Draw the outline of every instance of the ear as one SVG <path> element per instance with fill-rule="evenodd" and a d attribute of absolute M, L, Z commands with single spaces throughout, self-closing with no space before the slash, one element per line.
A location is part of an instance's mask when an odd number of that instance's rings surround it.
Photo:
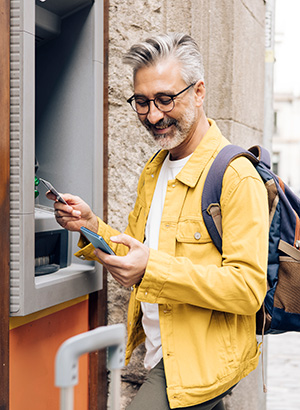
<path fill-rule="evenodd" d="M 194 88 L 196 101 L 196 106 L 200 107 L 203 105 L 205 97 L 206 91 L 204 83 L 202 80 L 200 80 L 195 84 Z"/>

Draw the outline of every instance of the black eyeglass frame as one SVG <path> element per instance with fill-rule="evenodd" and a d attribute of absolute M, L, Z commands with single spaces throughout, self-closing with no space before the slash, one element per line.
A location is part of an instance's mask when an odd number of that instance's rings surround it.
<path fill-rule="evenodd" d="M 150 109 L 150 103 L 152 100 L 154 104 L 157 109 L 164 113 L 167 113 L 173 110 L 175 106 L 175 101 L 173 100 L 181 94 L 188 90 L 188 89 L 196 84 L 196 82 L 194 82 L 182 90 L 178 93 L 174 95 L 172 95 L 161 93 L 160 96 L 161 97 L 162 95 L 170 98 L 173 104 L 172 108 L 168 110 L 163 110 L 157 106 L 157 104 L 155 101 L 155 100 L 160 97 L 156 97 L 153 99 L 145 99 L 145 103 L 147 103 L 148 107 L 148 108 L 147 112 L 143 113 L 139 113 L 134 107 L 132 104 L 136 97 L 137 96 L 133 95 L 127 100 L 127 103 L 129 103 L 134 111 L 140 115 L 146 115 L 149 113 Z"/>

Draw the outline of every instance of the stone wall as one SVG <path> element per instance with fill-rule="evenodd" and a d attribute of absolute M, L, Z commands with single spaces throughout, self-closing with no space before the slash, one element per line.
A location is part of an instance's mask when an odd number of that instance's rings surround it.
<path fill-rule="evenodd" d="M 151 138 L 139 123 L 136 116 L 126 101 L 133 93 L 131 69 L 122 63 L 122 54 L 134 43 L 154 34 L 175 31 L 181 31 L 192 35 L 200 46 L 203 55 L 206 72 L 205 76 L 207 93 L 205 108 L 208 116 L 215 119 L 225 136 L 233 142 L 247 147 L 262 141 L 264 96 L 264 15 L 264 0 L 132 0 L 110 0 L 109 13 L 109 109 L 108 168 L 108 223 L 123 232 L 127 224 L 127 217 L 135 202 L 137 181 L 145 162 L 154 151 Z M 242 382 L 227 401 L 226 405 L 228 410 L 264 410 L 265 400 L 261 393 L 260 372 L 256 371 Z M 136 350 L 131 364 L 122 372 L 123 387 L 122 398 L 123 408 L 129 402 L 144 379 L 143 346 Z M 109 323 L 126 322 L 126 311 L 130 290 L 121 288 L 108 274 L 108 305 Z"/>

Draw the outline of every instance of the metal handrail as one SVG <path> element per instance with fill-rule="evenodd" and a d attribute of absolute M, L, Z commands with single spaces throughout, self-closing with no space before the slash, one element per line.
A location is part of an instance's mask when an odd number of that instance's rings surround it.
<path fill-rule="evenodd" d="M 125 327 L 122 323 L 103 327 L 99 327 L 90 331 L 77 335 L 66 340 L 59 348 L 55 360 L 55 385 L 61 389 L 60 406 L 60 410 L 73 410 L 74 404 L 74 386 L 78 384 L 78 360 L 81 355 L 106 348 L 108 348 L 107 363 L 107 367 L 111 372 L 110 394 L 111 400 L 111 410 L 120 410 L 120 369 L 124 366 L 125 348 Z"/>

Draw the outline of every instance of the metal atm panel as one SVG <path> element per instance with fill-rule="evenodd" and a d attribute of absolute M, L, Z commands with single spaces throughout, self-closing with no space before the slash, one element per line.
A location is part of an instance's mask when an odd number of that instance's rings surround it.
<path fill-rule="evenodd" d="M 12 316 L 23 316 L 98 290 L 102 288 L 102 270 L 99 264 L 78 260 L 73 255 L 80 234 L 65 231 L 55 221 L 52 203 L 44 195 L 46 190 L 39 185 L 39 197 L 34 198 L 35 176 L 47 179 L 61 192 L 71 192 L 84 198 L 98 215 L 102 215 L 103 195 L 102 191 L 103 169 L 102 145 L 103 137 L 102 123 L 103 107 L 102 91 L 103 87 L 103 0 L 59 0 L 55 1 L 11 0 L 11 190 L 10 194 L 11 204 L 11 298 L 10 307 Z M 36 158 L 39 167 L 35 173 Z"/>

